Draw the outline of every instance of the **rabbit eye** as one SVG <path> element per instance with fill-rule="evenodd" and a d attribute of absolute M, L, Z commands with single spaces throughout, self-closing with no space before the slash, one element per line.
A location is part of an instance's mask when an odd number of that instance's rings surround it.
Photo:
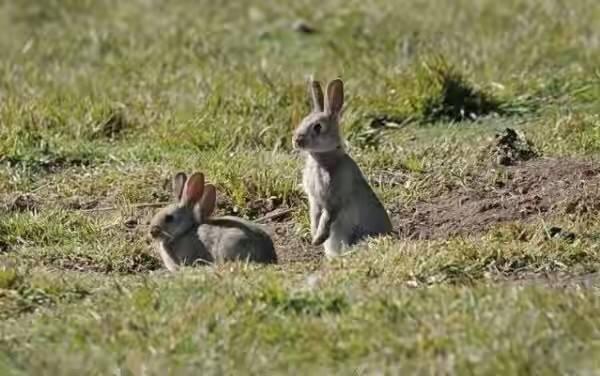
<path fill-rule="evenodd" d="M 172 222 L 174 219 L 173 215 L 169 215 L 171 214 L 165 216 L 165 222 L 168 223 Z"/>
<path fill-rule="evenodd" d="M 316 123 L 313 127 L 315 133 L 318 134 L 320 133 L 322 129 L 322 125 L 320 123 Z"/>

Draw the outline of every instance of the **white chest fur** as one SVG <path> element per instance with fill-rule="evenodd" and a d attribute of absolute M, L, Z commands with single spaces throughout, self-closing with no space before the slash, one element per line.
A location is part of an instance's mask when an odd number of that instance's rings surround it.
<path fill-rule="evenodd" d="M 177 270 L 178 266 L 178 261 L 173 258 L 165 247 L 165 245 L 161 241 L 158 246 L 158 251 L 161 258 L 164 264 L 169 271 L 173 271 Z"/>

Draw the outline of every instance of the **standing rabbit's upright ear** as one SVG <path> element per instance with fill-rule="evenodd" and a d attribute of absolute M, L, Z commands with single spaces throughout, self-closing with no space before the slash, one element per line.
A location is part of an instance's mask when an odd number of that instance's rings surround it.
<path fill-rule="evenodd" d="M 192 206 L 196 204 L 202 197 L 204 190 L 204 186 L 205 181 L 203 173 L 193 173 L 186 182 L 181 199 L 181 203 L 185 205 Z"/>
<path fill-rule="evenodd" d="M 311 95 L 313 111 L 316 112 L 324 112 L 324 97 L 320 82 L 315 80 L 311 76 L 310 81 L 310 95 Z"/>
<path fill-rule="evenodd" d="M 204 220 L 212 216 L 213 213 L 216 206 L 216 188 L 211 184 L 207 184 L 204 188 L 204 192 L 202 197 L 195 211 L 196 216 L 198 217 L 197 220 L 200 221 Z"/>
<path fill-rule="evenodd" d="M 325 107 L 325 112 L 330 115 L 335 117 L 339 117 L 344 103 L 344 95 L 343 84 L 342 80 L 338 78 L 330 82 L 327 87 L 327 101 Z"/>
<path fill-rule="evenodd" d="M 182 172 L 178 172 L 173 179 L 173 196 L 176 201 L 180 201 L 182 196 L 183 191 L 187 178 L 186 174 Z"/>

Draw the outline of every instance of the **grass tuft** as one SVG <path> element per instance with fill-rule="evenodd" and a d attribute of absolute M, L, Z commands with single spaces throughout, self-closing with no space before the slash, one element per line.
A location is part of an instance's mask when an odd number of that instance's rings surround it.
<path fill-rule="evenodd" d="M 501 113 L 501 103 L 490 94 L 476 87 L 466 79 L 465 75 L 460 72 L 443 58 L 440 57 L 424 61 L 416 73 L 417 95 L 410 99 L 413 110 L 421 116 L 427 122 L 476 120 L 483 116 Z"/>

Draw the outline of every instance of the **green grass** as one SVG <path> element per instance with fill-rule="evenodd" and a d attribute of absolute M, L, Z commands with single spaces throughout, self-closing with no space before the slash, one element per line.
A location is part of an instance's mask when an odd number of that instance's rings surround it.
<path fill-rule="evenodd" d="M 391 210 L 477 183 L 490 190 L 505 171 L 490 167 L 485 151 L 494 134 L 508 126 L 523 131 L 543 156 L 596 159 L 600 151 L 600 31 L 600 9 L 595 0 L 566 3 L 553 0 L 462 0 L 453 2 L 328 0 L 223 2 L 182 0 L 175 1 L 55 0 L 43 2 L 0 1 L 0 241 L 0 374 L 318 374 L 593 374 L 600 371 L 600 324 L 597 285 L 578 288 L 566 278 L 598 272 L 600 261 L 598 212 L 557 213 L 553 216 L 494 226 L 487 232 L 436 240 L 374 239 L 357 247 L 354 253 L 333 261 L 316 260 L 265 267 L 235 264 L 165 272 L 147 240 L 145 224 L 154 211 L 136 204 L 169 201 L 168 179 L 178 170 L 203 170 L 223 198 L 218 211 L 256 219 L 262 213 L 256 204 L 271 199 L 292 210 L 287 241 L 277 251 L 290 254 L 308 246 L 307 202 L 300 186 L 301 157 L 291 149 L 291 131 L 309 109 L 305 79 L 311 74 L 324 81 L 341 75 L 346 84 L 347 105 L 343 124 L 350 151 L 386 205 Z M 577 233 L 577 240 L 546 239 L 546 229 L 553 224 Z M 292 26 L 300 18 L 317 29 L 313 34 L 298 33 Z M 14 203 L 22 194 L 33 201 L 28 208 Z M 568 287 L 554 287 L 544 276 L 562 280 Z"/>

